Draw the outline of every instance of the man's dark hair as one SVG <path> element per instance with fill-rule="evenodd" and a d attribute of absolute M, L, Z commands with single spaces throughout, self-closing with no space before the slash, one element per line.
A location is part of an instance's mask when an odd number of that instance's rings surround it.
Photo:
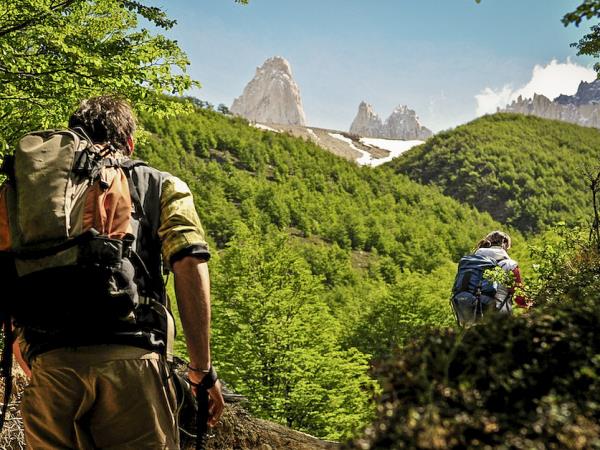
<path fill-rule="evenodd" d="M 74 129 L 80 127 L 94 143 L 110 143 L 117 149 L 122 151 L 126 154 L 130 154 L 131 150 L 128 144 L 128 138 L 132 138 L 136 128 L 136 121 L 131 106 L 125 99 L 111 95 L 105 95 L 88 99 L 81 102 L 78 109 L 69 119 L 69 128 Z"/>

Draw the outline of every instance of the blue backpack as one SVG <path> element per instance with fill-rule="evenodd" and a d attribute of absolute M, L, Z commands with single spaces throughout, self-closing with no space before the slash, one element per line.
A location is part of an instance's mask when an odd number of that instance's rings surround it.
<path fill-rule="evenodd" d="M 490 257 L 474 254 L 462 257 L 458 265 L 458 270 L 453 287 L 451 301 L 451 305 L 456 317 L 458 324 L 462 326 L 468 323 L 472 323 L 478 321 L 483 315 L 485 310 L 489 307 L 495 307 L 495 297 L 498 287 L 498 283 L 494 281 L 485 279 L 484 274 L 486 270 L 492 270 L 498 266 L 498 262 Z"/>

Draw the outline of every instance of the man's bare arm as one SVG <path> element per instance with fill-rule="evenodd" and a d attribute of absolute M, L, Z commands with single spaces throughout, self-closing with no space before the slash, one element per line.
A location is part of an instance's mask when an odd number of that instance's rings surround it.
<path fill-rule="evenodd" d="M 210 345 L 210 322 L 211 318 L 210 281 L 207 263 L 193 256 L 187 256 L 173 263 L 173 269 L 177 302 L 179 312 L 186 339 L 186 343 L 191 367 L 202 370 L 209 368 L 211 364 Z M 219 419 L 223 409 L 224 402 L 219 381 L 209 392 L 211 402 L 209 411 L 210 415 L 209 424 L 213 427 Z M 193 383 L 199 383 L 205 374 L 198 371 L 190 370 L 188 376 Z"/>
<path fill-rule="evenodd" d="M 210 354 L 210 322 L 211 318 L 210 305 L 210 284 L 208 268 L 206 263 L 192 256 L 187 256 L 173 264 L 175 287 L 178 308 L 186 339 L 190 365 L 197 368 L 206 369 L 210 366 L 211 361 Z"/>

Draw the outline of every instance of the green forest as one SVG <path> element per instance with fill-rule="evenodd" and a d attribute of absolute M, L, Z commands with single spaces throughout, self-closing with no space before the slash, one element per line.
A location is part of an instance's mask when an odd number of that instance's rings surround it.
<path fill-rule="evenodd" d="M 10 153 L 18 137 L 33 129 L 63 128 L 80 99 L 109 92 L 131 100 L 140 122 L 135 156 L 188 182 L 211 247 L 213 361 L 226 385 L 249 399 L 244 406 L 253 414 L 323 438 L 343 442 L 346 448 L 595 448 L 600 445 L 598 295 L 600 267 L 598 231 L 591 233 L 593 207 L 590 180 L 598 174 L 600 131 L 532 117 L 503 114 L 487 116 L 437 135 L 388 164 L 377 168 L 362 167 L 333 155 L 313 143 L 284 134 L 258 130 L 243 119 L 214 111 L 202 101 L 180 97 L 196 83 L 186 72 L 189 61 L 176 42 L 159 34 L 175 25 L 159 8 L 144 6 L 144 2 L 111 0 L 77 1 L 19 0 L 0 4 L 0 143 L 2 154 Z M 521 263 L 526 293 L 536 306 L 512 317 L 458 330 L 448 302 L 459 258 L 471 252 L 480 238 L 496 228 L 508 231 L 513 239 L 511 255 Z M 576 23 L 599 12 L 585 1 L 564 23 Z M 179 336 L 177 351 L 185 358 L 183 338 Z M 581 41 L 579 51 L 594 52 Z"/>
<path fill-rule="evenodd" d="M 398 349 L 434 330 L 452 328 L 454 320 L 447 301 L 459 257 L 469 252 L 490 229 L 507 228 L 515 240 L 513 253 L 523 264 L 529 295 L 551 303 L 546 297 L 559 298 L 564 292 L 549 291 L 557 267 L 547 261 L 566 261 L 581 240 L 571 227 L 560 226 L 541 234 L 524 236 L 507 223 L 495 222 L 488 214 L 444 195 L 437 186 L 425 186 L 397 173 L 396 163 L 375 169 L 361 167 L 334 156 L 311 143 L 290 136 L 255 129 L 239 118 L 228 117 L 202 107 L 175 120 L 142 117 L 147 136 L 138 156 L 185 179 L 194 191 L 197 207 L 217 255 L 211 263 L 215 314 L 214 331 L 215 360 L 233 388 L 250 397 L 251 412 L 325 438 L 342 439 L 354 436 L 374 415 L 371 397 L 383 388 L 368 368 L 377 361 L 387 361 Z M 482 118 L 455 131 L 459 134 L 479 129 L 482 120 L 488 120 L 487 134 L 501 136 L 505 129 L 504 115 Z M 553 121 L 510 117 L 529 134 L 539 133 L 538 128 Z M 568 130 L 580 140 L 597 131 L 569 125 Z M 581 210 L 591 209 L 591 194 L 580 186 Z M 421 151 L 424 146 L 408 152 L 407 159 Z M 496 138 L 497 147 L 509 147 L 502 139 Z"/>
<path fill-rule="evenodd" d="M 264 390 L 264 399 L 251 402 L 253 412 L 315 434 L 337 439 L 350 436 L 365 423 L 372 411 L 369 400 L 376 386 L 368 375 L 368 363 L 387 355 L 393 348 L 427 328 L 452 324 L 453 318 L 448 305 L 448 291 L 455 273 L 455 264 L 488 230 L 501 227 L 488 216 L 440 194 L 436 188 L 424 187 L 388 169 L 372 170 L 334 156 L 313 144 L 294 137 L 262 131 L 248 125 L 247 121 L 200 108 L 194 112 L 172 119 L 142 118 L 147 137 L 137 156 L 184 179 L 194 192 L 197 207 L 214 249 L 219 251 L 211 264 L 213 285 L 215 359 L 225 380 L 231 382 L 233 388 L 252 398 Z M 310 423 L 310 410 L 322 423 Z M 329 420 L 322 419 L 324 411 L 331 415 Z M 305 376 L 316 371 L 318 376 Z"/>
<path fill-rule="evenodd" d="M 598 151 L 600 144 L 600 132 L 593 128 L 584 128 L 563 122 L 547 120 L 531 116 L 504 113 L 484 117 L 450 131 L 440 133 L 418 148 L 394 160 L 390 165 L 397 171 L 420 183 L 438 186 L 444 194 L 489 213 L 497 220 L 524 232 L 537 232 L 545 230 L 562 220 L 573 225 L 591 217 L 591 192 L 589 186 L 599 168 Z"/>

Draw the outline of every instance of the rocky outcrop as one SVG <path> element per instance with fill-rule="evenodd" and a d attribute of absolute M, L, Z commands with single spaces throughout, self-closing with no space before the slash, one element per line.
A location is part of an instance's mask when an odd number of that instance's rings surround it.
<path fill-rule="evenodd" d="M 351 125 L 350 132 L 364 137 L 407 140 L 425 140 L 434 134 L 429 129 L 421 125 L 415 112 L 404 105 L 397 107 L 387 119 L 383 122 L 373 110 L 372 106 L 363 101 L 359 106 L 358 113 Z"/>
<path fill-rule="evenodd" d="M 298 86 L 293 78 L 289 62 L 281 57 L 274 57 L 267 60 L 261 67 L 257 68 L 255 76 L 245 88 L 242 95 L 234 100 L 230 110 L 234 114 L 255 122 L 284 124 L 289 125 L 305 125 L 306 121 Z"/>
<path fill-rule="evenodd" d="M 381 119 L 374 111 L 371 105 L 363 101 L 360 103 L 357 115 L 352 123 L 349 131 L 354 134 L 367 137 L 379 137 L 383 129 L 383 123 Z"/>
<path fill-rule="evenodd" d="M 579 86 L 576 94 L 572 96 L 564 95 L 558 96 L 554 101 L 559 104 L 564 105 L 571 105 L 578 106 L 590 104 L 600 104 L 600 80 L 596 80 L 590 83 L 582 81 Z"/>
<path fill-rule="evenodd" d="M 384 129 L 387 133 L 387 137 L 390 139 L 417 140 L 425 140 L 432 136 L 432 131 L 420 124 L 417 116 L 414 110 L 409 109 L 407 106 L 398 106 L 387 119 L 384 124 Z"/>
<path fill-rule="evenodd" d="M 600 81 L 597 80 L 591 83 L 581 82 L 577 92 L 574 96 L 561 95 L 555 99 L 551 100 L 543 95 L 534 94 L 533 99 L 525 99 L 521 96 L 516 100 L 501 111 L 517 113 L 536 116 L 549 119 L 559 120 L 584 126 L 600 128 Z"/>

